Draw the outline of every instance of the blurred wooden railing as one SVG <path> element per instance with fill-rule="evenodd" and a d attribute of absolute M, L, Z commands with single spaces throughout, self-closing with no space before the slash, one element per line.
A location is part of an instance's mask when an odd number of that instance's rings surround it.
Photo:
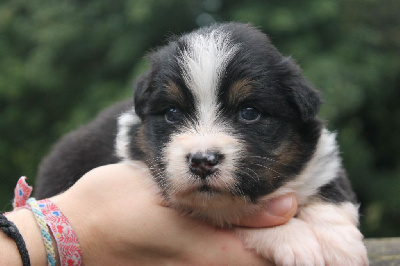
<path fill-rule="evenodd" d="M 388 266 L 386 265 L 395 266 L 400 266 L 400 237 L 396 238 L 387 238 L 367 239 L 364 241 L 366 245 L 371 266 Z"/>

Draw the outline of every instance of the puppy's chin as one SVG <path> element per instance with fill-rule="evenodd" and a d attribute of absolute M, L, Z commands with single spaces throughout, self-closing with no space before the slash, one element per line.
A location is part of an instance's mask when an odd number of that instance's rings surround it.
<path fill-rule="evenodd" d="M 188 208 L 201 209 L 213 209 L 217 210 L 228 207 L 233 204 L 237 203 L 238 199 L 237 198 L 243 199 L 243 197 L 235 197 L 234 195 L 239 193 L 234 190 L 234 185 L 227 182 L 227 180 L 232 180 L 232 178 L 224 178 L 218 173 L 221 171 L 217 171 L 217 173 L 206 178 L 202 179 L 191 173 L 186 172 L 180 175 L 180 178 L 174 178 L 170 176 L 168 188 L 164 192 L 175 205 L 181 205 Z M 183 178 L 184 175 L 187 178 Z"/>
<path fill-rule="evenodd" d="M 202 185 L 193 185 L 187 185 L 184 190 L 181 186 L 179 191 L 173 192 L 164 191 L 169 206 L 191 216 L 211 223 L 217 226 L 225 227 L 237 224 L 241 217 L 257 211 L 262 208 L 261 206 L 251 201 L 248 196 L 238 195 L 234 195 L 235 192 L 225 188 Z"/>
<path fill-rule="evenodd" d="M 203 186 L 205 187 L 195 188 L 191 191 L 186 191 L 185 193 L 181 193 L 169 196 L 171 203 L 175 206 L 181 205 L 184 208 L 196 209 L 201 210 L 211 210 L 218 211 L 222 209 L 226 209 L 231 207 L 236 208 L 241 204 L 246 203 L 247 201 L 246 197 L 240 196 L 234 196 L 228 192 L 216 190 L 208 187 Z"/>
<path fill-rule="evenodd" d="M 182 212 L 191 216 L 211 223 L 217 226 L 224 227 L 228 227 L 238 223 L 241 217 L 245 216 L 257 211 L 262 207 L 255 204 L 250 204 L 250 200 L 243 196 L 233 196 L 233 195 L 216 191 L 195 191 L 186 195 L 175 195 L 168 197 L 168 205 Z"/>

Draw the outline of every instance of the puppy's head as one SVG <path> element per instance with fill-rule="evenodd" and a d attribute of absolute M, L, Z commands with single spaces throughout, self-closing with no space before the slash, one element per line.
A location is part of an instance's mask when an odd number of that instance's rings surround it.
<path fill-rule="evenodd" d="M 141 121 L 138 131 L 128 130 L 127 134 L 137 134 L 131 141 L 129 155 L 141 151 L 161 189 L 171 205 L 189 211 L 194 211 L 213 220 L 223 221 L 232 219 L 240 209 L 250 205 L 256 205 L 259 198 L 272 192 L 298 175 L 312 155 L 320 134 L 320 123 L 315 117 L 321 102 L 318 92 L 305 80 L 296 64 L 290 59 L 282 56 L 263 33 L 248 25 L 230 23 L 219 24 L 190 33 L 171 41 L 168 45 L 160 48 L 151 54 L 151 69 L 137 81 L 135 96 L 135 110 Z"/>

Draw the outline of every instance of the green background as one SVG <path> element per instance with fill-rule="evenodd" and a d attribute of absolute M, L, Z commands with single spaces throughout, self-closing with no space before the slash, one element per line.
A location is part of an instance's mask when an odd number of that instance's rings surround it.
<path fill-rule="evenodd" d="M 98 111 L 118 100 L 131 97 L 133 80 L 146 69 L 147 65 L 143 58 L 146 52 L 157 46 L 162 45 L 169 36 L 189 31 L 197 27 L 217 21 L 232 21 L 250 22 L 269 34 L 273 42 L 283 54 L 292 56 L 302 68 L 306 77 L 323 92 L 325 102 L 319 115 L 327 120 L 329 129 L 337 131 L 344 163 L 361 204 L 361 228 L 366 237 L 400 236 L 400 51 L 400 2 L 396 0 L 374 0 L 245 1 L 219 0 L 189 1 L 185 0 L 135 0 L 44 1 L 38 0 L 5 0 L 0 2 L 0 210 L 9 210 L 14 185 L 20 175 L 27 175 L 32 185 L 40 160 L 60 136 L 93 118 Z"/>

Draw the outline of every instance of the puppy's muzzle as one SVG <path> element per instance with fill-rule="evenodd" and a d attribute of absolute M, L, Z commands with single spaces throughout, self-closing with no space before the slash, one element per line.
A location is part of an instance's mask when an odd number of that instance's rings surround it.
<path fill-rule="evenodd" d="M 193 174 L 194 173 L 197 177 L 204 179 L 209 175 L 213 174 L 217 169 L 223 158 L 223 155 L 220 154 L 216 152 L 206 152 L 202 153 L 200 152 L 196 152 L 198 153 L 190 154 L 187 156 L 188 160 L 189 168 Z"/>

